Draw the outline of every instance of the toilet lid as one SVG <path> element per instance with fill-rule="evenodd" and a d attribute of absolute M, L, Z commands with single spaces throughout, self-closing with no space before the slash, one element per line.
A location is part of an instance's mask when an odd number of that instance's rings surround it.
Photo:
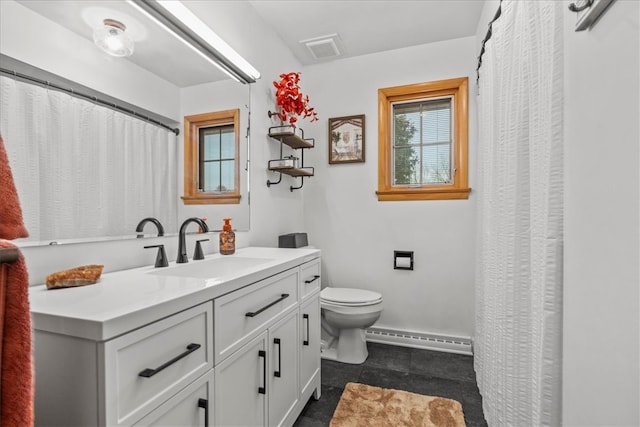
<path fill-rule="evenodd" d="M 327 302 L 346 305 L 363 305 L 376 303 L 382 300 L 382 295 L 376 292 L 362 289 L 326 287 L 321 292 L 321 299 Z"/>

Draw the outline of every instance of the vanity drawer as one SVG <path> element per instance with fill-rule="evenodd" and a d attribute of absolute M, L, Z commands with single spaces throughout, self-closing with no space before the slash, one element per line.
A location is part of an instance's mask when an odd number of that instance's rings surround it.
<path fill-rule="evenodd" d="M 308 296 L 321 288 L 321 266 L 320 259 L 317 259 L 304 264 L 300 267 L 301 269 L 300 281 L 301 287 L 301 294 L 303 301 Z"/>
<path fill-rule="evenodd" d="M 284 312 L 297 305 L 298 297 L 298 286 L 299 270 L 295 268 L 223 296 L 214 300 L 214 323 L 216 328 L 214 336 L 215 358 L 216 365 L 226 358 L 238 348 L 258 333 L 262 332 L 266 328 L 268 323 Z"/>
<path fill-rule="evenodd" d="M 107 425 L 129 425 L 146 414 L 213 367 L 212 349 L 213 317 L 212 303 L 208 302 L 192 308 L 105 343 L 103 347 L 105 365 L 104 369 L 105 387 L 105 412 Z"/>

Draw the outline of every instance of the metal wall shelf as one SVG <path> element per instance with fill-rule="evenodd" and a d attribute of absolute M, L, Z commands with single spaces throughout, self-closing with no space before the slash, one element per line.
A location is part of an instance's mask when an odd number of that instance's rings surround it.
<path fill-rule="evenodd" d="M 294 128 L 291 126 L 276 126 L 269 128 L 269 136 L 274 139 L 278 140 L 283 143 L 294 149 L 309 148 L 314 148 L 314 139 L 305 139 L 303 130 L 299 128 Z"/>
<path fill-rule="evenodd" d="M 280 142 L 280 159 L 269 160 L 268 170 L 279 173 L 279 179 L 276 181 L 267 180 L 267 186 L 275 185 L 280 183 L 282 179 L 282 174 L 301 179 L 300 186 L 290 186 L 290 191 L 302 188 L 304 182 L 304 178 L 313 176 L 315 171 L 313 167 L 304 167 L 304 149 L 314 148 L 316 141 L 312 138 L 304 138 L 304 130 L 291 126 L 275 126 L 269 128 L 269 137 Z M 276 163 L 280 163 L 289 158 L 283 157 L 283 144 L 295 150 L 301 149 L 300 166 L 287 164 L 283 165 L 272 164 L 272 162 Z"/>

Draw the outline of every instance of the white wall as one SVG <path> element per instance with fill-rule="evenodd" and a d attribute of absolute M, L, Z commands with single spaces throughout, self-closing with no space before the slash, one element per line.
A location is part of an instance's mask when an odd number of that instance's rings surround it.
<path fill-rule="evenodd" d="M 381 202 L 377 201 L 378 142 L 377 92 L 379 88 L 469 76 L 469 131 L 470 187 L 474 185 L 476 144 L 475 59 L 477 55 L 474 37 L 470 37 L 347 59 L 307 67 L 302 71 L 301 87 L 310 97 L 310 103 L 318 112 L 320 121 L 313 124 L 303 121 L 301 125 L 307 136 L 315 138 L 316 148 L 305 152 L 305 163 L 315 167 L 316 175 L 305 183 L 305 224 L 311 244 L 323 250 L 323 285 L 365 288 L 380 292 L 384 299 L 384 310 L 376 326 L 418 332 L 470 337 L 474 331 L 474 290 L 475 200 L 473 192 L 468 200 L 435 201 Z M 365 113 L 365 163 L 328 165 L 328 118 Z M 414 250 L 415 271 L 393 270 L 393 250 Z"/>
<path fill-rule="evenodd" d="M 592 30 L 574 33 L 575 15 L 567 10 L 565 22 L 565 138 L 566 158 L 565 220 L 564 341 L 563 372 L 563 424 L 569 426 L 640 426 L 639 324 L 640 252 L 640 147 L 640 65 L 639 1 L 617 0 Z"/>

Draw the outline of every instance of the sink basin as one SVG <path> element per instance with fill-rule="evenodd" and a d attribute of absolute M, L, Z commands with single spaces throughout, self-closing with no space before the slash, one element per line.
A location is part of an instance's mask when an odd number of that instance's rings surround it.
<path fill-rule="evenodd" d="M 164 276 L 185 277 L 207 279 L 222 277 L 232 275 L 240 272 L 243 270 L 253 268 L 273 260 L 266 258 L 254 258 L 229 256 L 229 257 L 197 261 L 191 261 L 187 264 L 183 264 L 166 268 L 158 268 L 148 273 L 150 274 Z"/>

